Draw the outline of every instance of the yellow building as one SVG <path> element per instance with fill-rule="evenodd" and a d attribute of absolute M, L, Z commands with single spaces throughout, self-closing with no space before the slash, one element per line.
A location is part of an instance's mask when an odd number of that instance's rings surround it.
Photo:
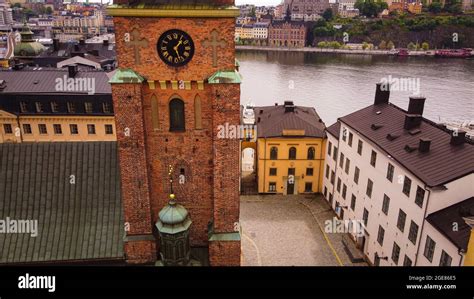
<path fill-rule="evenodd" d="M 91 142 L 96 141 L 116 141 L 114 116 L 20 116 L 18 117 L 10 113 L 0 110 L 0 143 L 10 142 L 14 143 L 25 142 L 58 142 L 87 141 Z"/>
<path fill-rule="evenodd" d="M 291 102 L 285 102 L 285 104 L 267 107 L 258 107 L 254 109 L 257 129 L 257 180 L 259 193 L 281 194 L 288 195 L 308 193 L 320 193 L 322 189 L 323 168 L 324 164 L 325 126 L 314 108 L 296 106 Z"/>
<path fill-rule="evenodd" d="M 73 65 L 65 69 L 50 69 L 26 68 L 22 70 L 8 71 L 0 71 L 0 143 L 11 142 L 57 142 L 80 141 L 116 141 L 116 137 L 113 105 L 108 76 L 104 72 L 88 70 L 79 71 L 77 67 Z"/>
<path fill-rule="evenodd" d="M 464 265 L 465 266 L 474 266 L 474 217 L 469 217 L 471 218 L 466 218 L 464 219 L 471 229 L 470 234 L 467 251 L 465 256 Z"/>

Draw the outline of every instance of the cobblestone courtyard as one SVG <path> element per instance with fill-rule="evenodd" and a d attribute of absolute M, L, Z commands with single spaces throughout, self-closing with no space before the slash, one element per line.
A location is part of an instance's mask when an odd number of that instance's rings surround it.
<path fill-rule="evenodd" d="M 344 250 L 341 240 L 342 234 L 323 234 L 325 220 L 332 219 L 335 215 L 327 203 L 318 196 L 282 196 L 278 195 L 262 196 L 255 196 L 241 196 L 241 210 L 240 219 L 242 227 L 242 266 L 249 266 L 365 266 L 365 263 L 353 264 Z"/>

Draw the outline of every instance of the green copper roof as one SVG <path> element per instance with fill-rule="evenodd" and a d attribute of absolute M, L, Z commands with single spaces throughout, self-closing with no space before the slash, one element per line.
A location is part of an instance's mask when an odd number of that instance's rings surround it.
<path fill-rule="evenodd" d="M 40 54 L 47 49 L 40 43 L 38 42 L 21 42 L 15 46 L 14 51 L 14 55 L 17 56 L 36 56 Z"/>
<path fill-rule="evenodd" d="M 208 79 L 208 83 L 211 84 L 221 84 L 232 83 L 239 84 L 242 82 L 242 78 L 240 74 L 236 71 L 235 70 L 233 71 L 219 71 L 215 73 Z"/>
<path fill-rule="evenodd" d="M 144 80 L 144 78 L 134 71 L 130 69 L 117 69 L 115 73 L 111 79 L 109 81 L 110 84 L 117 84 L 136 83 L 142 83 Z"/>
<path fill-rule="evenodd" d="M 231 233 L 215 233 L 210 236 L 209 241 L 239 241 L 241 240 L 240 233 L 238 232 L 235 232 Z"/>
<path fill-rule="evenodd" d="M 161 233 L 174 234 L 184 231 L 188 229 L 192 223 L 188 216 L 188 211 L 181 205 L 177 204 L 173 201 L 170 201 L 159 213 L 159 219 L 156 224 L 156 226 Z"/>

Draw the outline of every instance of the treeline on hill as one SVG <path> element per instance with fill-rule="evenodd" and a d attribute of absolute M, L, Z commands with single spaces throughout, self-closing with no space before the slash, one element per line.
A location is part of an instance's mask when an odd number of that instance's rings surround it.
<path fill-rule="evenodd" d="M 315 22 L 309 37 L 309 41 L 313 46 L 337 48 L 343 47 L 344 43 L 344 33 L 347 33 L 349 43 L 363 43 L 372 44 L 377 47 L 380 45 L 390 48 L 386 45 L 394 46 L 396 48 L 407 48 L 420 47 L 432 49 L 439 48 L 455 48 L 465 47 L 474 48 L 474 15 L 449 15 L 443 16 L 423 15 L 415 16 L 401 15 L 380 19 L 363 19 L 359 18 L 349 19 L 335 18 L 327 20 L 323 18 Z M 453 42 L 453 34 L 456 34 L 458 42 Z"/>

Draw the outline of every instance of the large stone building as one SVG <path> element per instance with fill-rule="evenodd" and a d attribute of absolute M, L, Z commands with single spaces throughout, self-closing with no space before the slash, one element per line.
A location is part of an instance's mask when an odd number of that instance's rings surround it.
<path fill-rule="evenodd" d="M 239 126 L 240 76 L 236 70 L 234 42 L 235 19 L 239 14 L 233 0 L 216 0 L 198 4 L 190 1 L 176 1 L 172 6 L 166 1 L 155 1 L 152 6 L 144 5 L 134 6 L 125 1 L 118 1 L 120 5 L 109 7 L 109 14 L 114 17 L 119 68 L 111 81 L 116 121 L 122 192 L 125 221 L 131 225 L 125 236 L 125 252 L 128 263 L 152 263 L 156 261 L 158 252 L 165 248 L 159 248 L 154 228 L 160 210 L 167 204 L 169 190 L 168 171 L 170 164 L 175 170 L 173 178 L 176 183 L 174 192 L 178 201 L 188 210 L 193 223 L 190 230 L 190 244 L 196 250 L 200 249 L 212 265 L 240 265 L 239 200 L 239 139 L 217 138 L 218 127 L 225 124 Z"/>
<path fill-rule="evenodd" d="M 20 70 L 0 71 L 0 143 L 8 142 L 12 143 L 31 142 L 112 141 L 116 140 L 111 88 L 108 83 L 109 79 L 105 72 L 92 70 L 79 70 L 76 64 L 64 69 L 27 68 Z"/>
<path fill-rule="evenodd" d="M 326 9 L 330 8 L 329 0 L 284 0 L 284 11 L 290 10 L 292 19 L 295 20 L 312 20 L 317 19 L 319 15 L 321 15 Z"/>
<path fill-rule="evenodd" d="M 290 21 L 286 20 L 284 21 L 273 21 L 270 25 L 268 29 L 268 45 L 276 47 L 285 47 L 300 48 L 304 47 L 306 43 L 307 33 L 307 29 L 304 22 L 300 21 Z"/>
<path fill-rule="evenodd" d="M 389 103 L 389 92 L 378 86 L 374 104 L 343 117 L 327 129 L 328 135 L 325 172 L 323 183 L 323 194 L 337 214 L 340 219 L 363 222 L 363 230 L 351 233 L 357 244 L 371 264 L 385 266 L 434 266 L 463 265 L 471 231 L 464 219 L 473 216 L 474 205 L 472 183 L 474 179 L 474 144 L 460 131 L 452 132 L 422 117 L 426 98 L 411 96 L 408 111 Z M 470 259 L 472 263 L 472 246 Z"/>
<path fill-rule="evenodd" d="M 258 193 L 293 195 L 308 193 L 322 193 L 322 182 L 324 161 L 325 135 L 325 126 L 314 108 L 297 106 L 289 101 L 281 105 L 254 108 L 254 112 L 257 131 L 256 152 Z M 246 142 L 247 147 L 252 145 Z"/>

